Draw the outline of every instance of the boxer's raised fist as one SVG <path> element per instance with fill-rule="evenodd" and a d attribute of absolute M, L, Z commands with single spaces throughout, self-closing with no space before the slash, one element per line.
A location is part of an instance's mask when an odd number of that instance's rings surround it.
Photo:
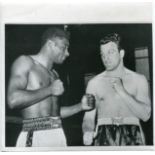
<path fill-rule="evenodd" d="M 90 94 L 85 94 L 82 98 L 81 102 L 82 110 L 91 110 L 95 108 L 95 99 L 94 95 Z"/>
<path fill-rule="evenodd" d="M 64 90 L 63 82 L 59 79 L 54 81 L 53 81 L 50 86 L 50 90 L 52 95 L 57 96 L 59 96 L 63 94 Z"/>

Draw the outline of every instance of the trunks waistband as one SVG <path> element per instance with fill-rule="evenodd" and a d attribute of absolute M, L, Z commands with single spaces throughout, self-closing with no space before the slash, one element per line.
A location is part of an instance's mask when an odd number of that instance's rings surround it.
<path fill-rule="evenodd" d="M 22 130 L 25 131 L 33 131 L 40 130 L 53 129 L 60 128 L 62 127 L 62 123 L 60 117 L 37 117 L 39 118 L 34 118 L 23 120 L 23 126 Z"/>
<path fill-rule="evenodd" d="M 120 117 L 116 117 L 112 118 L 102 118 L 98 119 L 98 124 L 97 122 L 98 126 L 103 125 L 140 125 L 139 120 L 138 118 L 132 117 L 128 117 L 124 118 Z"/>

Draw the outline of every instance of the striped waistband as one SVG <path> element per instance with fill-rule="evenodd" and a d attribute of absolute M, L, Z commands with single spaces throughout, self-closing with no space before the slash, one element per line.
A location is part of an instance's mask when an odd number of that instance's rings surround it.
<path fill-rule="evenodd" d="M 62 127 L 62 123 L 60 117 L 41 117 L 37 118 L 34 118 L 23 120 L 23 126 L 22 130 L 25 131 L 27 131 L 34 130 L 32 131 L 41 130 L 51 129 L 60 128 Z"/>
<path fill-rule="evenodd" d="M 119 117 L 116 117 L 112 118 L 102 118 L 98 119 L 97 124 L 99 125 L 97 126 L 104 125 L 140 125 L 139 120 L 138 118 L 132 117 L 124 117 L 126 118 Z"/>

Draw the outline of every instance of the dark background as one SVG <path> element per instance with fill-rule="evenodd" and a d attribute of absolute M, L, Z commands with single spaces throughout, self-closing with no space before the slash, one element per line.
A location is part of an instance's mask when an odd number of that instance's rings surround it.
<path fill-rule="evenodd" d="M 99 54 L 99 42 L 101 38 L 105 35 L 109 33 L 115 32 L 119 33 L 122 37 L 123 42 L 123 46 L 126 52 L 124 60 L 124 65 L 130 69 L 135 70 L 135 66 L 134 49 L 138 47 L 148 47 L 149 51 L 149 59 L 150 75 L 151 99 L 153 104 L 152 95 L 153 91 L 153 87 L 152 60 L 152 24 L 77 24 L 70 24 L 67 29 L 70 33 L 70 45 L 69 49 L 70 57 L 65 61 L 63 65 L 59 66 L 55 66 L 56 70 L 59 72 L 61 80 L 64 82 L 65 88 L 65 92 L 61 100 L 61 106 L 67 106 L 72 105 L 78 103 L 85 91 L 84 78 L 85 74 L 91 73 L 98 74 L 104 70 Z M 37 54 L 41 46 L 41 36 L 44 31 L 48 28 L 53 26 L 63 28 L 65 25 L 13 25 L 7 24 L 5 27 L 5 62 L 6 94 L 7 92 L 8 81 L 10 74 L 10 68 L 13 62 L 19 55 Z M 82 133 L 81 126 L 83 118 L 84 112 L 81 112 L 73 116 L 63 120 L 63 125 L 67 140 L 69 146 L 82 146 Z M 14 146 L 18 135 L 21 129 L 21 125 L 12 121 L 8 121 L 8 116 L 15 116 L 20 117 L 20 114 L 18 110 L 10 110 L 6 104 L 6 146 Z M 153 145 L 153 111 L 150 119 L 147 123 L 141 122 L 144 131 L 146 135 L 146 139 L 147 145 Z"/>

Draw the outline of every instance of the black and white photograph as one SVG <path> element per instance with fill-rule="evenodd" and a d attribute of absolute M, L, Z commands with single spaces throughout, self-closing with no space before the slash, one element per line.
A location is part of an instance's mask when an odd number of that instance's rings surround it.
<path fill-rule="evenodd" d="M 152 109 L 151 100 L 152 84 L 152 24 L 83 24 L 79 25 L 5 25 L 6 75 L 6 146 L 22 146 L 20 147 L 43 146 L 81 146 L 86 145 L 99 146 L 152 145 L 152 116 L 151 109 Z"/>
<path fill-rule="evenodd" d="M 5 130 L 3 134 L 4 148 L 10 148 L 19 150 L 35 148 L 39 149 L 44 148 L 65 150 L 65 148 L 78 148 L 90 150 L 104 150 L 105 147 L 111 150 L 125 147 L 128 151 L 131 147 L 138 148 L 153 147 L 154 143 L 153 94 L 153 27 L 152 22 L 92 22 L 84 22 L 35 23 L 13 22 L 5 22 L 3 26 L 4 31 L 5 83 L 5 87 L 4 120 L 2 120 Z"/>

